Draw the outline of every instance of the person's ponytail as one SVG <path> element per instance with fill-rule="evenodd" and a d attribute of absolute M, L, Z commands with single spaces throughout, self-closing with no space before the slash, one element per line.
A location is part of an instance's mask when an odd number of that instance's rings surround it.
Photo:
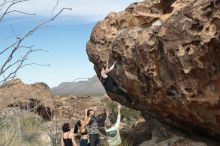
<path fill-rule="evenodd" d="M 78 134 L 78 132 L 79 128 L 78 128 L 77 124 L 75 124 L 74 133 L 74 134 Z"/>
<path fill-rule="evenodd" d="M 81 121 L 79 119 L 75 125 L 74 132 L 76 134 L 77 134 L 79 129 L 80 126 L 81 128 Z"/>

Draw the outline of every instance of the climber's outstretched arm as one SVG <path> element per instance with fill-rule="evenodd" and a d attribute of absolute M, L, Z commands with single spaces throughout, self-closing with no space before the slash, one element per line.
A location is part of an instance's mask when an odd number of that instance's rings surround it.
<path fill-rule="evenodd" d="M 117 62 L 115 61 L 110 68 L 106 68 L 106 73 L 107 73 L 114 69 L 115 65 Z M 108 66 L 108 63 L 107 64 Z"/>
<path fill-rule="evenodd" d="M 106 69 L 102 68 L 101 73 L 102 78 L 107 78 L 108 77 L 107 73 L 108 73 L 112 70 L 114 69 L 116 62 L 116 60 L 110 68 L 108 68 L 108 61 L 106 64 Z"/>
<path fill-rule="evenodd" d="M 106 65 L 106 69 L 108 69 L 108 65 L 109 65 L 107 60 Z"/>

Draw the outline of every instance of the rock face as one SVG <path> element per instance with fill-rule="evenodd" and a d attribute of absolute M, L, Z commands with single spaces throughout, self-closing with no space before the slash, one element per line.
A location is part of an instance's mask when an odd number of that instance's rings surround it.
<path fill-rule="evenodd" d="M 137 124 L 134 128 L 130 129 L 122 129 L 120 132 L 121 137 L 125 139 L 132 140 L 132 144 L 134 144 L 131 146 L 137 146 L 147 140 L 149 140 L 153 137 L 152 136 L 151 130 L 148 123 L 144 122 L 141 122 Z"/>
<path fill-rule="evenodd" d="M 117 65 L 110 75 L 120 88 L 124 90 L 132 98 L 133 104 L 125 98 L 112 93 L 108 93 L 112 99 L 128 106 L 140 110 L 145 116 L 150 114 L 168 124 L 187 130 L 191 129 L 208 134 L 220 139 L 220 0 L 146 0 L 142 2 L 131 4 L 126 10 L 118 13 L 111 13 L 102 21 L 98 22 L 94 28 L 87 46 L 87 51 L 90 60 L 93 64 L 97 74 L 100 78 L 100 71 L 107 61 L 112 62 L 117 60 Z"/>
<path fill-rule="evenodd" d="M 51 120 L 53 117 L 53 105 L 52 94 L 50 91 L 50 89 L 46 84 L 42 83 L 38 83 L 30 85 L 25 84 L 23 83 L 18 79 L 7 82 L 4 86 L 0 87 L 0 104 L 1 102 L 0 109 L 2 110 L 6 108 L 11 108 L 18 107 L 18 108 L 30 111 L 35 112 L 40 115 L 46 120 Z"/>

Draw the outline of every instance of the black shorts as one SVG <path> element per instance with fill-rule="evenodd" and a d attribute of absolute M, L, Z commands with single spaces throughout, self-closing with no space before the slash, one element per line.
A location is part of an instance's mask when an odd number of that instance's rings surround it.
<path fill-rule="evenodd" d="M 111 92 L 114 90 L 115 87 L 116 89 L 117 85 L 109 75 L 107 78 L 103 79 L 103 83 L 104 87 L 106 90 L 106 91 Z"/>

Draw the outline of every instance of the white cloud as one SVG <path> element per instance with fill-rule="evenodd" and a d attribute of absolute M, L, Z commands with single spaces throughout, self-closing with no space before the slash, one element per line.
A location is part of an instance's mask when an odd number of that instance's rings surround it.
<path fill-rule="evenodd" d="M 76 16 L 84 18 L 90 20 L 101 19 L 107 15 L 109 13 L 113 11 L 121 11 L 125 9 L 129 4 L 141 0 L 59 0 L 59 4 L 57 8 L 56 7 L 56 12 L 65 7 L 68 8 L 72 8 L 72 11 L 66 11 L 61 15 L 72 16 Z M 37 15 L 44 16 L 50 16 L 54 6 L 56 5 L 57 0 L 29 0 L 31 1 L 21 3 L 16 6 L 15 9 L 20 10 L 31 13 L 36 13 Z"/>

